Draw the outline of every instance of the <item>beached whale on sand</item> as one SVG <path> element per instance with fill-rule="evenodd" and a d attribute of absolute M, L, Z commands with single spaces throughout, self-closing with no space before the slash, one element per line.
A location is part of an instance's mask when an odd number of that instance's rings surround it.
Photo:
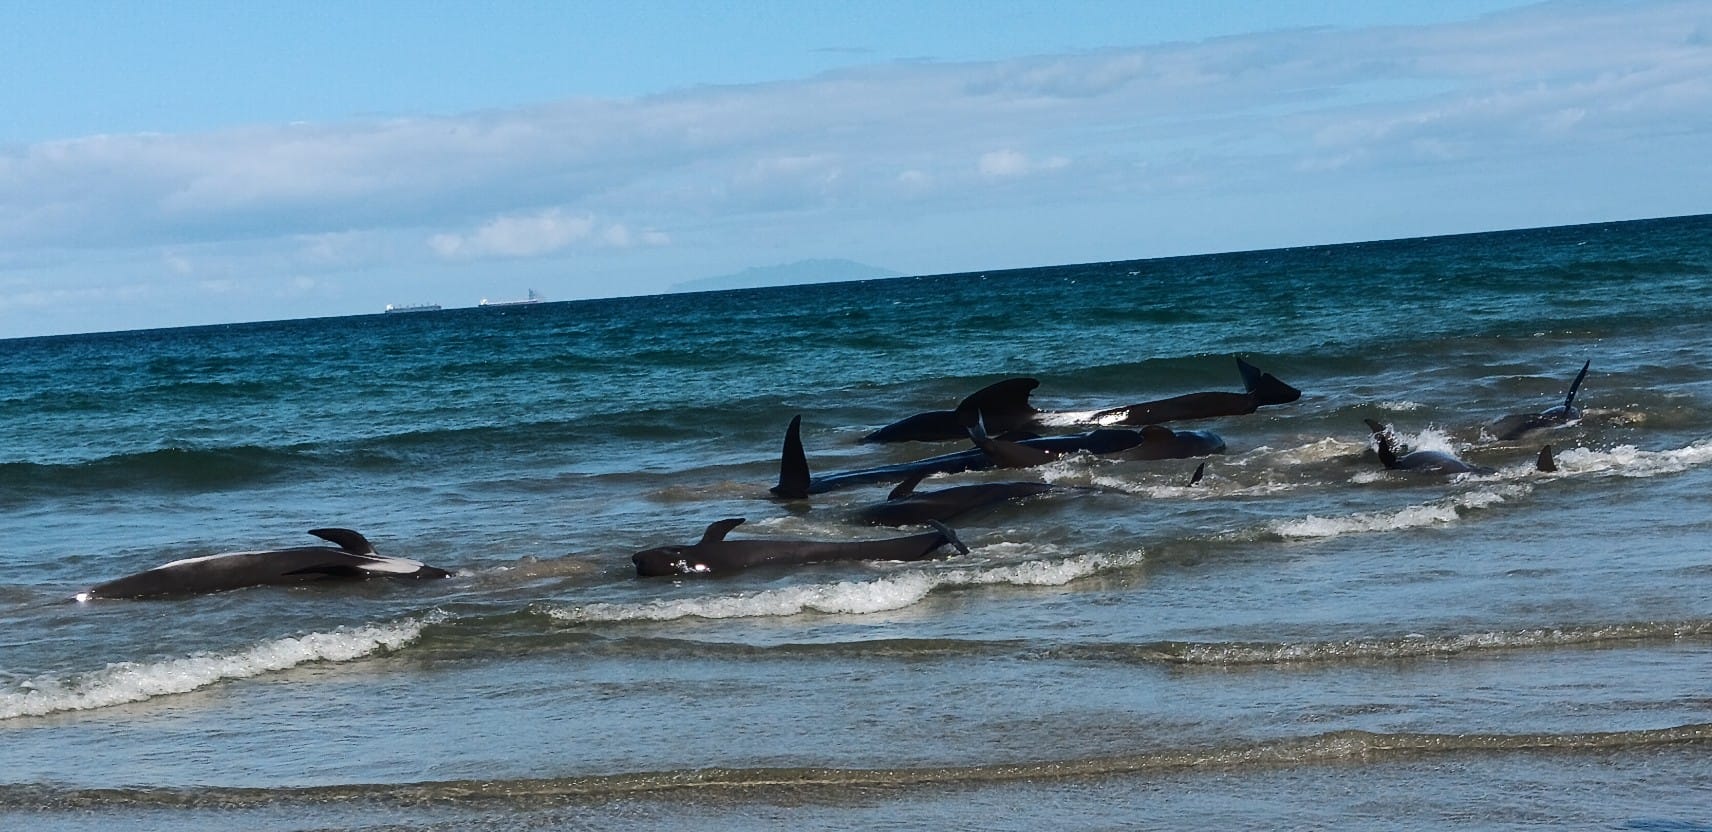
<path fill-rule="evenodd" d="M 285 585 L 334 580 L 377 578 L 445 578 L 451 573 L 410 559 L 378 555 L 364 536 L 350 529 L 323 528 L 310 530 L 310 534 L 336 544 L 339 548 L 312 546 L 263 551 L 227 553 L 181 559 L 142 572 L 99 584 L 73 597 L 77 600 L 132 598 L 175 595 L 202 594 L 259 585 Z"/>
<path fill-rule="evenodd" d="M 1003 467 L 1024 467 L 1041 464 L 1063 454 L 1085 452 L 1100 455 L 1115 455 L 1125 459 L 1173 459 L 1222 453 L 1226 448 L 1223 439 L 1206 431 L 1175 431 L 1154 425 L 1140 430 L 1124 429 L 1101 429 L 1073 435 L 1027 438 L 1010 444 L 1022 449 L 996 459 L 986 450 L 975 448 L 912 461 L 817 476 L 812 475 L 800 437 L 800 415 L 793 418 L 786 433 L 781 455 L 779 483 L 769 490 L 779 498 L 796 499 L 857 485 L 901 481 L 917 474 L 954 473 Z"/>
<path fill-rule="evenodd" d="M 1035 378 L 1017 377 L 996 382 L 966 397 L 955 410 L 921 412 L 879 429 L 863 437 L 864 442 L 944 441 L 960 439 L 964 431 L 956 413 L 966 407 L 975 407 L 987 429 L 997 436 L 1039 430 L 1045 418 L 1057 415 L 1036 409 L 1028 399 L 1039 383 Z M 1245 392 L 1203 392 L 1098 410 L 1087 421 L 1094 424 L 1134 426 L 1253 413 L 1261 406 L 1284 404 L 1298 400 L 1302 392 L 1239 358 L 1235 359 L 1244 382 Z"/>
<path fill-rule="evenodd" d="M 951 529 L 936 521 L 928 521 L 936 528 L 932 532 L 896 538 L 840 542 L 765 538 L 727 541 L 727 534 L 744 522 L 745 518 L 730 518 L 711 523 L 696 544 L 657 547 L 634 553 L 632 560 L 640 577 L 679 575 L 723 574 L 759 566 L 808 564 L 822 562 L 867 560 L 916 561 L 928 559 L 943 546 L 950 545 L 960 554 L 968 554 L 968 550 Z"/>
<path fill-rule="evenodd" d="M 1560 427 L 1578 422 L 1582 417 L 1582 411 L 1574 406 L 1575 397 L 1591 366 L 1588 360 L 1572 382 L 1563 403 L 1536 413 L 1512 414 L 1495 421 L 1488 428 L 1488 432 L 1501 441 L 1520 439 L 1534 432 Z"/>

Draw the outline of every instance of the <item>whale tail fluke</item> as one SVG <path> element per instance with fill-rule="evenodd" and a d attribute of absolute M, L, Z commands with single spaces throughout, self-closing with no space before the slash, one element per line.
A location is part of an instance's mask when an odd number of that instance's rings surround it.
<path fill-rule="evenodd" d="M 953 529 L 939 520 L 929 519 L 928 524 L 936 530 L 944 539 L 944 544 L 950 545 L 961 555 L 969 555 L 969 550 L 966 545 L 962 543 Z"/>
<path fill-rule="evenodd" d="M 800 436 L 800 426 L 801 418 L 799 414 L 792 419 L 787 429 L 781 454 L 779 483 L 770 489 L 771 493 L 779 497 L 789 499 L 803 499 L 807 497 L 811 479 L 810 471 Z"/>
<path fill-rule="evenodd" d="M 1245 390 L 1254 397 L 1259 406 L 1284 404 L 1296 401 L 1302 396 L 1301 391 L 1237 357 L 1238 367 L 1243 379 Z"/>
<path fill-rule="evenodd" d="M 1589 358 L 1584 364 L 1568 391 L 1564 404 L 1565 410 L 1571 410 L 1573 407 L 1573 401 L 1588 372 L 1591 363 Z"/>
<path fill-rule="evenodd" d="M 1552 452 L 1551 445 L 1547 444 L 1541 450 L 1536 461 L 1536 470 L 1543 472 L 1556 472 L 1559 470 L 1557 466 Z"/>
<path fill-rule="evenodd" d="M 956 416 L 967 432 L 972 443 L 983 452 L 994 465 L 1003 468 L 1026 468 L 1045 464 L 1055 459 L 1056 455 L 1050 452 L 1015 442 L 989 437 L 985 423 L 985 414 L 971 400 L 965 400 L 957 409 Z"/>

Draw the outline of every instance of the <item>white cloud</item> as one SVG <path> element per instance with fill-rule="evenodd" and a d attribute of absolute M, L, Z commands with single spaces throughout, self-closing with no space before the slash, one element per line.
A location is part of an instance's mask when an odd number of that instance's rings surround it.
<path fill-rule="evenodd" d="M 1000 149 L 983 154 L 978 161 L 978 168 L 982 176 L 996 179 L 1020 177 L 1040 172 L 1060 170 L 1068 166 L 1070 160 L 1061 156 L 1052 156 L 1038 161 L 1021 152 L 1010 149 Z"/>
<path fill-rule="evenodd" d="M 1052 262 L 1067 218 L 1096 204 L 1129 212 L 1162 211 L 1186 201 L 1235 200 L 1219 215 L 1223 246 L 1249 247 L 1266 241 L 1235 236 L 1262 224 L 1299 239 L 1325 239 L 1338 221 L 1371 216 L 1351 195 L 1375 193 L 1408 205 L 1409 235 L 1462 215 L 1461 206 L 1408 197 L 1406 181 L 1432 181 L 1434 194 L 1455 193 L 1497 169 L 1514 178 L 1507 225 L 1562 218 L 1548 197 L 1567 169 L 1624 169 L 1624 198 L 1584 185 L 1606 217 L 1656 215 L 1658 205 L 1706 205 L 1712 172 L 1686 148 L 1712 146 L 1712 57 L 1705 2 L 1550 3 L 1450 25 L 1285 31 L 1205 41 L 987 62 L 878 64 L 791 82 L 698 88 L 626 100 L 574 99 L 528 108 L 448 116 L 251 127 L 194 134 L 103 135 L 0 148 L 0 272 L 52 262 L 58 275 L 114 268 L 172 278 L 241 275 L 244 282 L 347 270 L 410 272 L 416 264 L 451 269 L 474 261 L 600 255 L 611 263 L 739 261 L 757 249 L 861 245 L 868 251 L 810 250 L 792 256 L 860 255 L 884 263 L 887 250 L 924 252 L 977 269 L 995 265 L 989 228 L 1010 209 L 1026 231 L 1003 240 L 1009 249 L 1037 248 L 1027 262 Z M 1289 193 L 1302 210 L 1245 218 L 1260 193 Z"/>
<path fill-rule="evenodd" d="M 592 217 L 570 215 L 559 209 L 551 209 L 533 215 L 497 217 L 468 234 L 437 234 L 430 238 L 429 245 L 440 256 L 448 258 L 473 258 L 490 256 L 513 257 L 530 257 L 555 252 L 587 238 L 593 233 L 595 225 Z"/>
<path fill-rule="evenodd" d="M 537 257 L 554 253 L 582 243 L 598 244 L 614 248 L 627 248 L 639 246 L 661 246 L 669 243 L 669 236 L 653 229 L 635 232 L 623 223 L 600 224 L 593 216 L 572 214 L 558 207 L 526 215 L 511 215 L 494 218 L 466 233 L 449 232 L 432 235 L 428 240 L 428 247 L 436 254 L 445 259 L 512 258 Z"/>

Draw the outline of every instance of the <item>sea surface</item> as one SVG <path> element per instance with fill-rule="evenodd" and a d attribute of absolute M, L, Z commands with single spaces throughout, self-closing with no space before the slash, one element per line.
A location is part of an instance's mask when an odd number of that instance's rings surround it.
<path fill-rule="evenodd" d="M 1474 235 L 801 287 L 0 341 L 0 829 L 1226 829 L 1232 828 L 1712 830 L 1712 216 Z M 1228 452 L 1202 460 L 1133 461 L 1077 454 L 1036 469 L 935 476 L 920 487 L 1021 479 L 1076 486 L 952 520 L 969 553 L 920 563 L 830 563 L 688 579 L 637 579 L 629 555 L 652 546 L 696 542 L 709 522 L 743 516 L 734 538 L 866 539 L 918 532 L 853 524 L 852 511 L 885 498 L 889 483 L 835 491 L 799 503 L 770 500 L 786 423 L 800 414 L 809 463 L 821 474 L 957 451 L 967 443 L 881 447 L 856 441 L 869 430 L 1013 375 L 1039 378 L 1033 401 L 1073 433 L 1081 413 L 1188 392 L 1241 390 L 1239 356 L 1304 391 L 1298 402 L 1178 426 L 1217 431 Z M 380 580 L 137 600 L 68 600 L 91 585 L 179 558 L 317 543 L 306 530 L 328 525 L 358 529 L 380 550 L 451 569 L 444 581 Z M 1384 470 L 1371 446 L 1366 418 L 1390 423 L 1411 446 L 1452 452 L 1495 473 L 1447 476 Z M 1585 361 L 1580 422 L 1513 442 L 1492 438 L 1494 419 L 1557 405 Z M 1559 470 L 1534 468 L 1548 442 Z"/>

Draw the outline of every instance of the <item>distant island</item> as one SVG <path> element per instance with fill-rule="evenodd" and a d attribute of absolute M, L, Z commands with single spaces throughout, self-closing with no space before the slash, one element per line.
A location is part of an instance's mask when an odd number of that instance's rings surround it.
<path fill-rule="evenodd" d="M 735 273 L 680 282 L 671 287 L 672 292 L 692 292 L 850 281 L 899 277 L 904 275 L 896 271 L 843 259 L 811 259 L 770 266 L 748 268 Z"/>

